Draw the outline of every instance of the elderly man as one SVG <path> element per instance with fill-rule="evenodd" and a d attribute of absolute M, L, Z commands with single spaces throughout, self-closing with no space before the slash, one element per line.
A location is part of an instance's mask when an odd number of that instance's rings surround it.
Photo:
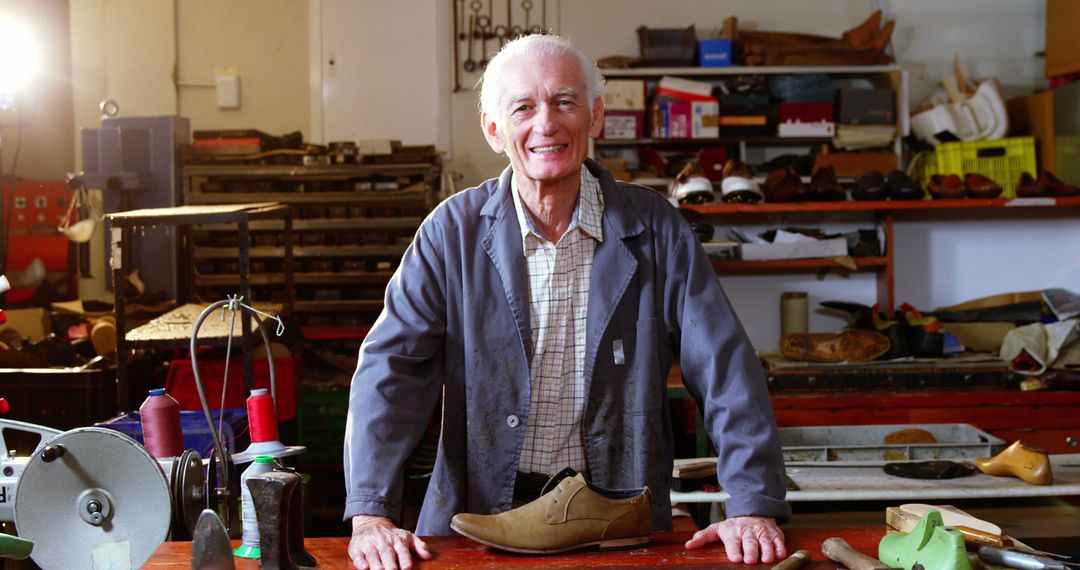
<path fill-rule="evenodd" d="M 424 222 L 387 289 L 384 311 L 363 344 L 351 391 L 345 458 L 347 494 L 345 514 L 354 523 L 349 552 L 357 568 L 410 568 L 413 555 L 431 557 L 423 541 L 393 523 L 400 516 L 403 460 L 419 439 L 441 393 L 443 424 L 436 463 L 420 515 L 417 535 L 451 535 L 450 520 L 455 513 L 497 513 L 536 498 L 536 487 L 525 483 L 572 466 L 602 488 L 648 487 L 652 490 L 652 527 L 657 530 L 671 528 L 669 486 L 673 455 L 665 382 L 674 358 L 679 357 L 688 390 L 703 407 L 706 427 L 719 452 L 718 479 L 731 496 L 726 503 L 727 519 L 693 535 L 688 549 L 722 540 L 732 562 L 771 562 L 786 556 L 783 536 L 774 519 L 791 515 L 784 498 L 783 465 L 761 367 L 693 232 L 663 197 L 648 189 L 620 183 L 587 156 L 589 140 L 599 134 L 603 120 L 602 79 L 593 61 L 568 40 L 537 34 L 508 43 L 486 68 L 481 95 L 481 125 L 490 148 L 509 157 L 510 165 L 500 176 L 445 200 Z"/>

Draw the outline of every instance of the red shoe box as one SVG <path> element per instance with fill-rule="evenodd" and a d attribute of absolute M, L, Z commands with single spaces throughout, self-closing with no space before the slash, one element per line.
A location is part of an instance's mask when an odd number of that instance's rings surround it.
<path fill-rule="evenodd" d="M 783 137 L 830 137 L 835 135 L 835 106 L 831 103 L 779 103 L 779 121 L 778 136 Z"/>

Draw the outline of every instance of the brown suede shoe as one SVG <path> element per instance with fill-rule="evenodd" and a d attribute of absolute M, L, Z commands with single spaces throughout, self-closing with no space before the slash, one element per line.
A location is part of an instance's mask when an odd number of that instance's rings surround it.
<path fill-rule="evenodd" d="M 651 526 L 651 494 L 647 487 L 630 490 L 609 490 L 590 485 L 581 474 L 562 479 L 554 488 L 537 499 L 518 508 L 494 515 L 459 513 L 452 518 L 450 527 L 455 531 L 477 542 L 496 548 L 513 552 L 531 554 L 552 554 L 594 545 L 601 549 L 624 548 L 648 543 Z"/>
<path fill-rule="evenodd" d="M 1018 440 L 1003 451 L 991 458 L 978 458 L 974 459 L 975 466 L 984 473 L 995 476 L 1015 476 L 1030 484 L 1037 485 L 1050 485 L 1053 481 L 1051 466 L 1047 453 L 1040 449 L 1026 446 Z"/>
<path fill-rule="evenodd" d="M 795 360 L 832 363 L 843 362 L 858 362 L 869 361 L 879 357 L 886 353 L 891 345 L 889 338 L 880 333 L 866 330 L 847 329 L 831 333 L 791 333 L 782 336 L 780 349 L 784 355 Z"/>
<path fill-rule="evenodd" d="M 952 174 L 943 175 L 941 174 L 933 174 L 928 183 L 928 189 L 933 199 L 941 200 L 946 199 L 962 199 L 966 197 L 966 191 L 962 180 L 958 175 Z"/>
<path fill-rule="evenodd" d="M 1001 195 L 1002 189 L 995 181 L 983 175 L 976 173 L 967 173 L 964 178 L 964 185 L 967 189 L 968 197 L 979 199 L 991 199 L 996 198 Z"/>

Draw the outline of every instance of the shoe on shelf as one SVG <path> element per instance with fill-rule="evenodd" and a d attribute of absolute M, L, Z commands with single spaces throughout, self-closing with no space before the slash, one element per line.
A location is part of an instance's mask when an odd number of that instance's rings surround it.
<path fill-rule="evenodd" d="M 895 312 L 898 317 L 901 334 L 906 334 L 910 356 L 925 358 L 939 358 L 943 356 L 944 340 L 943 326 L 934 315 L 925 315 L 909 303 L 903 303 Z"/>
<path fill-rule="evenodd" d="M 690 162 L 681 170 L 669 186 L 669 197 L 676 199 L 679 204 L 700 204 L 713 201 L 715 197 L 712 181 L 696 172 L 695 164 Z"/>
<path fill-rule="evenodd" d="M 917 184 L 902 170 L 894 169 L 886 176 L 886 184 L 888 192 L 891 198 L 895 200 L 915 200 L 922 199 L 925 194 L 921 186 Z"/>
<path fill-rule="evenodd" d="M 846 301 L 832 300 L 821 301 L 820 305 L 825 308 L 843 313 L 848 320 L 847 328 L 861 329 L 866 330 L 874 330 L 874 324 L 871 318 L 871 307 L 860 303 Z"/>
<path fill-rule="evenodd" d="M 461 513 L 454 515 L 450 525 L 453 530 L 479 543 L 506 551 L 529 554 L 551 554 L 595 545 L 602 549 L 626 548 L 648 543 L 651 526 L 651 495 L 648 487 L 626 490 L 611 490 L 598 487 L 586 481 L 580 473 L 568 477 L 565 470 L 550 480 L 539 498 L 518 508 L 492 515 Z"/>
<path fill-rule="evenodd" d="M 854 200 L 886 200 L 889 196 L 889 192 L 885 182 L 884 176 L 878 171 L 871 170 L 861 175 L 856 181 L 855 186 L 851 193 Z"/>
<path fill-rule="evenodd" d="M 1080 194 L 1080 187 L 1075 186 L 1065 183 L 1059 179 L 1051 171 L 1043 171 L 1038 181 L 1038 185 L 1044 188 L 1044 195 L 1060 197 L 1074 196 Z"/>
<path fill-rule="evenodd" d="M 890 342 L 890 349 L 879 358 L 883 360 L 891 360 L 912 356 L 910 341 L 910 331 L 906 326 L 902 326 L 898 320 L 885 318 L 879 310 L 879 304 L 874 304 L 871 314 L 873 321 L 874 330 L 886 336 Z"/>
<path fill-rule="evenodd" d="M 930 177 L 928 184 L 928 189 L 933 199 L 943 200 L 946 199 L 963 199 L 966 195 L 966 191 L 962 180 L 958 175 L 952 174 L 943 175 L 941 174 L 935 174 Z"/>
<path fill-rule="evenodd" d="M 732 159 L 726 162 L 723 169 L 721 186 L 722 194 L 722 200 L 726 203 L 746 203 L 755 204 L 760 202 L 764 199 L 764 195 L 758 183 L 753 178 L 747 166 L 742 160 Z"/>
<path fill-rule="evenodd" d="M 889 350 L 890 344 L 888 337 L 874 331 L 854 329 L 845 329 L 830 333 L 790 333 L 782 336 L 780 350 L 786 356 L 794 360 L 831 363 L 848 362 L 863 362 L 876 359 Z"/>
<path fill-rule="evenodd" d="M 867 20 L 842 34 L 842 39 L 847 43 L 853 47 L 861 48 L 870 44 L 872 39 L 878 34 L 880 25 L 882 18 L 882 10 L 875 10 Z"/>
<path fill-rule="evenodd" d="M 1042 197 L 1049 196 L 1050 189 L 1041 184 L 1029 172 L 1023 172 L 1015 188 L 1015 192 L 1017 196 L 1022 198 L 1037 197 Z"/>
<path fill-rule="evenodd" d="M 763 191 L 767 202 L 795 202 L 804 201 L 810 195 L 810 190 L 795 171 L 792 166 L 785 169 L 778 169 L 769 174 L 762 186 Z"/>
<path fill-rule="evenodd" d="M 976 173 L 967 173 L 964 178 L 964 185 L 967 190 L 968 197 L 978 199 L 991 199 L 996 198 L 1001 195 L 1002 189 L 995 181 L 983 175 Z"/>
<path fill-rule="evenodd" d="M 806 154 L 782 154 L 764 163 L 760 163 L 753 169 L 757 172 L 763 174 L 768 174 L 778 170 L 782 170 L 792 168 L 797 175 L 810 175 L 814 164 L 814 156 Z"/>
<path fill-rule="evenodd" d="M 975 467 L 984 473 L 995 476 L 1014 476 L 1030 484 L 1037 485 L 1049 485 L 1053 483 L 1053 478 L 1051 466 L 1048 455 L 1044 450 L 1024 445 L 1022 441 L 1018 440 L 992 458 L 974 458 Z"/>
<path fill-rule="evenodd" d="M 844 201 L 847 197 L 836 176 L 835 170 L 833 166 L 829 165 L 817 169 L 812 176 L 809 186 L 810 190 L 809 200 L 814 201 Z"/>

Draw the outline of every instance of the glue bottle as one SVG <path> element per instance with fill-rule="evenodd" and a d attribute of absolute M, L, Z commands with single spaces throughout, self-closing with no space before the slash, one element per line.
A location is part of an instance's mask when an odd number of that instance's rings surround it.
<path fill-rule="evenodd" d="M 259 559 L 261 554 L 260 547 L 260 538 L 256 513 L 253 500 L 246 481 L 251 477 L 272 471 L 280 466 L 272 456 L 260 455 L 243 471 L 240 480 L 241 492 L 242 544 L 232 551 L 235 556 L 242 558 Z"/>

